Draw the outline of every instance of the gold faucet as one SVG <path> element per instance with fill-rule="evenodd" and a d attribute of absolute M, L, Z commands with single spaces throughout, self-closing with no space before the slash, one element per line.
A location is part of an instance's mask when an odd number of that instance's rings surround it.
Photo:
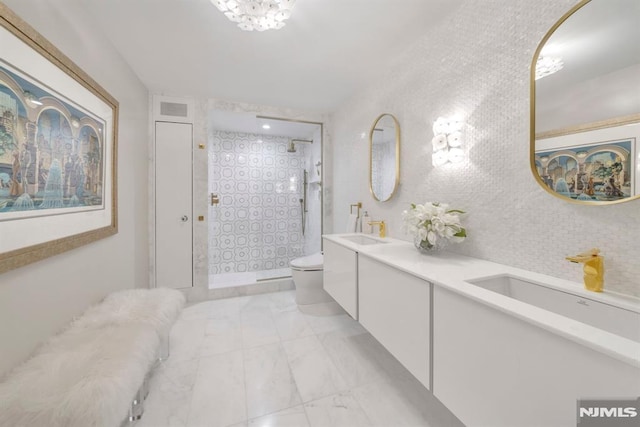
<path fill-rule="evenodd" d="M 367 223 L 370 225 L 378 225 L 379 227 L 379 237 L 381 238 L 385 238 L 386 236 L 386 225 L 384 221 L 374 221 Z"/>
<path fill-rule="evenodd" d="M 599 255 L 600 251 L 598 248 L 593 248 L 589 250 L 572 257 L 566 257 L 567 260 L 576 263 L 584 263 L 584 279 L 585 289 L 596 292 L 602 292 L 604 281 L 604 256 Z"/>

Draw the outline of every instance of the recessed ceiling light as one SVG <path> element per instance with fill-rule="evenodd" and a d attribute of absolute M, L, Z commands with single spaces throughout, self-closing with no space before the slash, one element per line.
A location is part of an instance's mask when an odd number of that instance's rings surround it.
<path fill-rule="evenodd" d="M 271 128 L 272 127 L 268 124 L 264 124 L 263 123 L 262 128 L 266 130 Z"/>

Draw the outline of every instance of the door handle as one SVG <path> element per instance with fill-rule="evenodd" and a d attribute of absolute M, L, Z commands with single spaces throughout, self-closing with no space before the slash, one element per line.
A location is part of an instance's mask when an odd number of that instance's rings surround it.
<path fill-rule="evenodd" d="M 181 217 L 181 221 L 183 222 L 187 222 L 189 218 L 187 218 L 189 217 L 185 215 Z"/>

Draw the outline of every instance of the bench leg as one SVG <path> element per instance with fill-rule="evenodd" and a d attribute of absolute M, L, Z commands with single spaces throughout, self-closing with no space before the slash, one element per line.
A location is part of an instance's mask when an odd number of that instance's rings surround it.
<path fill-rule="evenodd" d="M 136 394 L 133 401 L 131 403 L 128 414 L 125 420 L 122 422 L 121 427 L 128 427 L 133 426 L 136 422 L 142 418 L 144 411 L 144 401 L 148 395 L 149 391 L 149 382 L 150 374 L 147 374 L 140 388 Z"/>
<path fill-rule="evenodd" d="M 146 375 L 139 393 L 141 399 L 145 401 L 148 396 L 150 391 L 150 382 L 151 372 L 150 372 Z"/>
<path fill-rule="evenodd" d="M 137 421 L 141 419 L 144 412 L 144 402 L 142 398 L 141 400 L 138 392 L 135 400 L 131 404 L 127 418 L 122 422 L 121 427 L 126 427 L 134 425 Z"/>
<path fill-rule="evenodd" d="M 170 344 L 169 333 L 166 333 L 168 334 L 162 336 L 160 342 L 159 355 L 158 357 L 160 361 L 163 361 L 169 358 L 170 352 Z"/>

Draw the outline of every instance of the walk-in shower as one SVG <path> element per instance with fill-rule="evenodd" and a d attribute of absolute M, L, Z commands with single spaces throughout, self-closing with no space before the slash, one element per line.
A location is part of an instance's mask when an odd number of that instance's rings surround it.
<path fill-rule="evenodd" d="M 322 202 L 320 169 L 315 167 L 322 159 L 322 127 L 320 123 L 310 123 L 248 115 L 241 117 L 234 113 L 216 112 L 210 117 L 209 136 L 209 190 L 213 199 L 218 202 L 209 207 L 209 288 L 216 288 L 245 285 L 263 281 L 291 277 L 289 262 L 293 259 L 320 251 L 321 239 L 321 210 Z M 261 126 L 266 123 L 270 125 L 268 132 Z"/>

